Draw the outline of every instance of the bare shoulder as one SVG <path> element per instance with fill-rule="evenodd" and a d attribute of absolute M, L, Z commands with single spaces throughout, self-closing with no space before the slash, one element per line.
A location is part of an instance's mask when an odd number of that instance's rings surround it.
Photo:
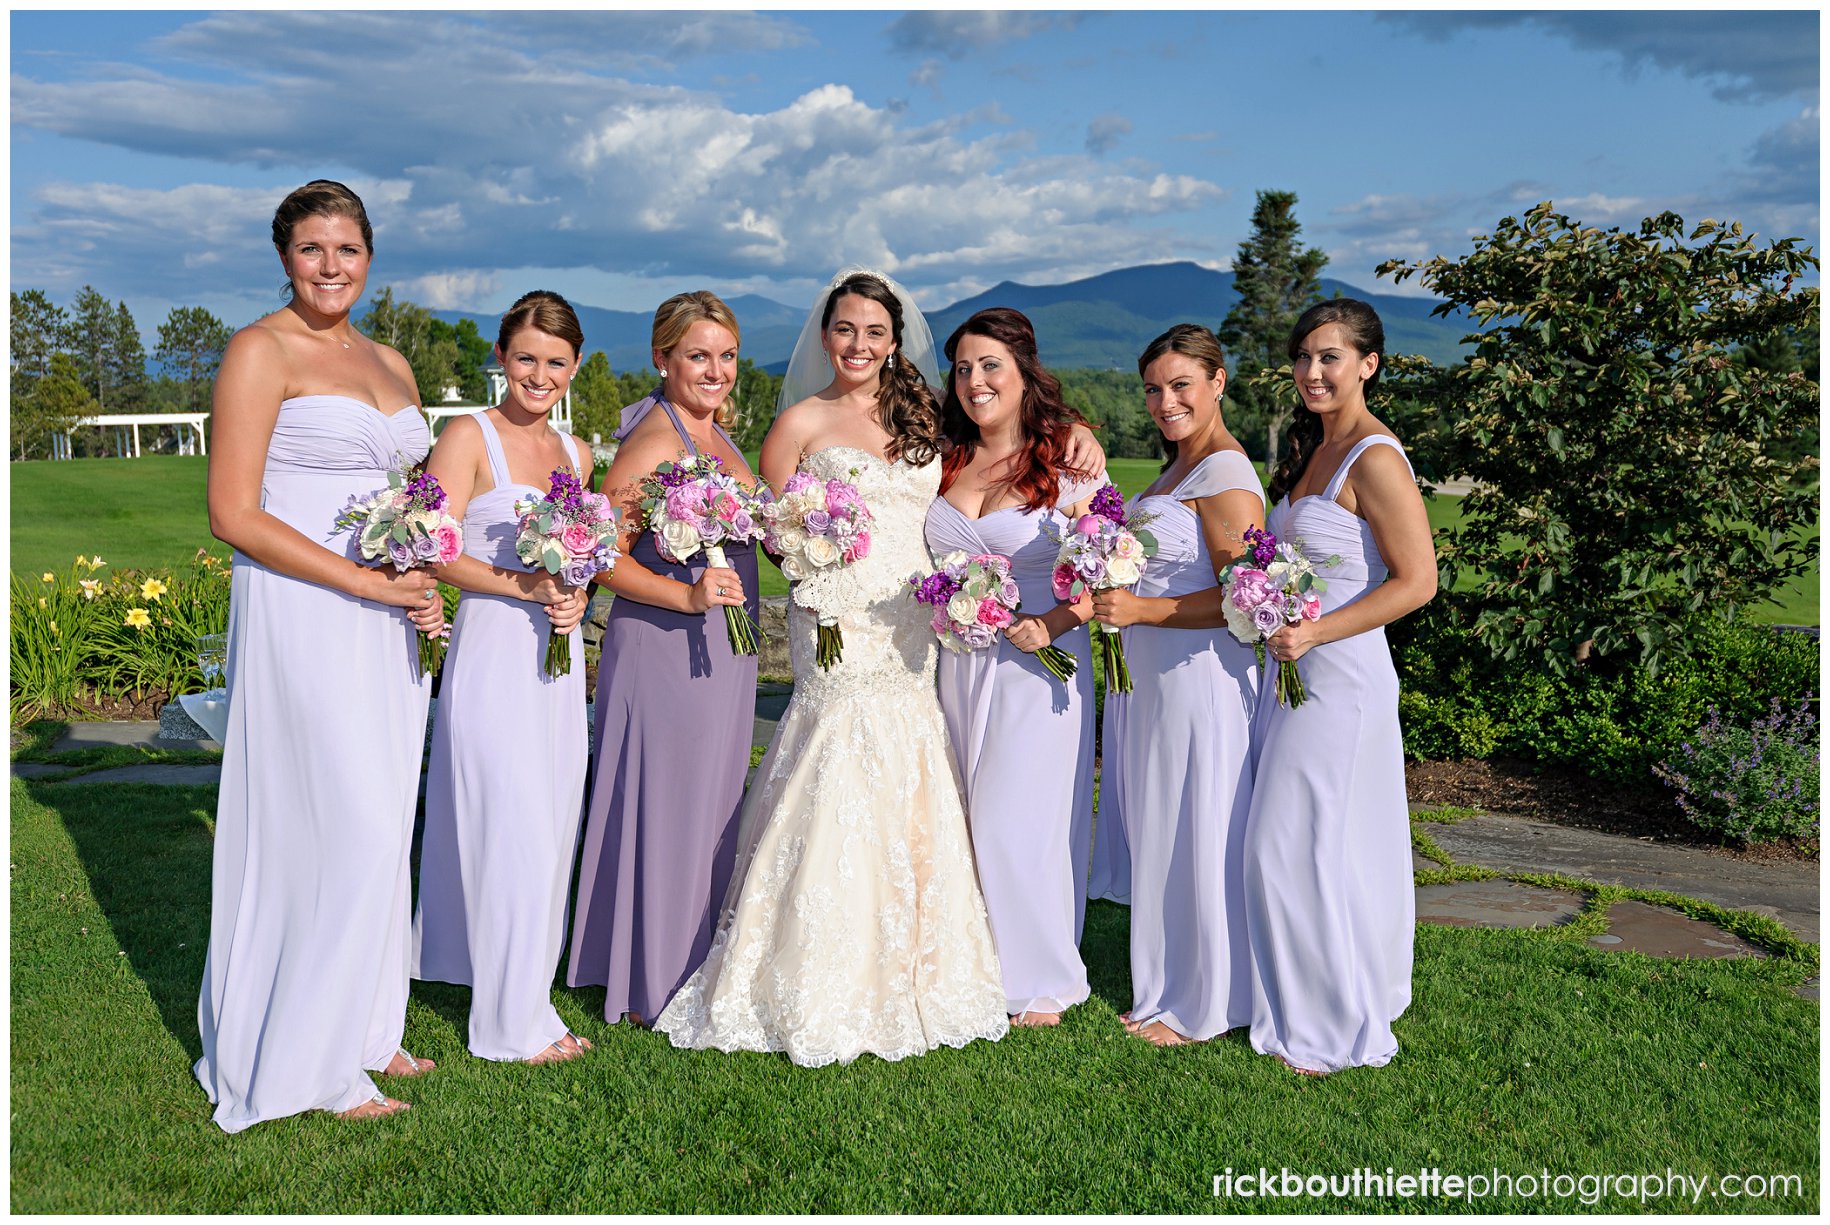
<path fill-rule="evenodd" d="M 417 382 L 410 364 L 404 356 L 392 347 L 379 342 L 371 341 L 379 358 L 392 374 L 403 381 L 406 386 L 417 389 Z"/>
<path fill-rule="evenodd" d="M 441 429 L 434 449 L 448 456 L 465 455 L 480 450 L 483 442 L 482 428 L 475 415 L 465 415 L 450 418 Z"/>
<path fill-rule="evenodd" d="M 290 356 L 288 340 L 281 327 L 275 323 L 276 315 L 269 315 L 245 326 L 234 333 L 224 351 L 224 361 L 255 361 L 270 366 L 286 361 Z"/>
<path fill-rule="evenodd" d="M 686 450 L 664 413 L 650 413 L 619 446 L 612 467 L 620 474 L 632 470 L 647 472 L 662 462 L 677 458 Z"/>

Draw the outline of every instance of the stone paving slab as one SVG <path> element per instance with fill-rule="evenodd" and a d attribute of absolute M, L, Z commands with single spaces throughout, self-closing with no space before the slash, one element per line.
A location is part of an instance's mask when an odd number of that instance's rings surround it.
<path fill-rule="evenodd" d="M 1713 925 L 1669 909 L 1635 901 L 1625 901 L 1612 905 L 1607 912 L 1608 933 L 1590 939 L 1589 944 L 1611 951 L 1633 951 L 1665 958 L 1767 957 L 1766 952 L 1745 940 Z"/>
<path fill-rule="evenodd" d="M 11 767 L 12 776 L 24 779 L 32 779 L 64 774 L 70 767 L 48 763 L 13 763 Z"/>
<path fill-rule="evenodd" d="M 148 763 L 113 768 L 80 775 L 67 781 L 63 786 L 74 786 L 102 783 L 148 783 L 168 785 L 215 785 L 220 781 L 221 767 L 217 765 L 188 765 Z"/>
<path fill-rule="evenodd" d="M 1439 869 L 1443 866 L 1429 859 L 1413 848 L 1412 853 L 1412 865 L 1414 871 L 1427 871 Z"/>
<path fill-rule="evenodd" d="M 1581 894 L 1499 880 L 1458 882 L 1420 887 L 1415 891 L 1417 921 L 1466 927 L 1507 928 L 1534 928 L 1560 925 L 1571 920 L 1580 910 L 1584 900 Z"/>
<path fill-rule="evenodd" d="M 1758 863 L 1732 859 L 1696 848 L 1562 826 L 1506 814 L 1488 814 L 1452 824 L 1428 825 L 1427 832 L 1456 862 L 1515 872 L 1556 872 L 1599 882 L 1665 890 L 1774 918 L 1800 938 L 1814 943 L 1820 940 L 1819 864 L 1808 862 Z"/>

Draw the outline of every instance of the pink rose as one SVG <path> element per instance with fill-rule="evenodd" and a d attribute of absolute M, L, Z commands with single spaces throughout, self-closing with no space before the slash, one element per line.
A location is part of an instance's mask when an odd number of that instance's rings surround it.
<path fill-rule="evenodd" d="M 1303 619 L 1311 621 L 1317 620 L 1321 614 L 1320 601 L 1319 597 L 1312 593 L 1303 596 L 1300 610 L 1300 614 Z"/>
<path fill-rule="evenodd" d="M 437 563 L 441 565 L 449 564 L 461 554 L 463 549 L 463 537 L 456 526 L 445 524 L 434 528 L 431 534 L 437 545 Z"/>
<path fill-rule="evenodd" d="M 1072 586 L 1077 576 L 1073 566 L 1066 564 L 1056 566 L 1052 576 L 1052 588 L 1057 599 L 1064 600 L 1072 598 Z"/>
<path fill-rule="evenodd" d="M 871 546 L 871 539 L 868 531 L 859 531 L 853 543 L 844 553 L 844 560 L 848 563 L 857 561 L 868 556 Z"/>
<path fill-rule="evenodd" d="M 981 624 L 999 630 L 1012 622 L 1012 613 L 1000 602 L 990 596 L 981 601 L 978 611 L 978 620 Z"/>
<path fill-rule="evenodd" d="M 718 494 L 712 501 L 712 510 L 718 517 L 728 519 L 735 515 L 739 508 L 739 504 L 736 498 L 727 491 Z"/>
<path fill-rule="evenodd" d="M 577 523 L 567 525 L 562 531 L 560 538 L 561 543 L 566 552 L 573 557 L 586 556 L 594 551 L 597 543 L 595 533 L 587 526 Z"/>

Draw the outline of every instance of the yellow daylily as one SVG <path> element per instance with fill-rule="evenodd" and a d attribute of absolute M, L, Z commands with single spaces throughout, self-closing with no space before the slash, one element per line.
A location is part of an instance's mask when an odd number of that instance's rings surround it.
<path fill-rule="evenodd" d="M 155 578 L 149 578 L 141 585 L 140 593 L 144 599 L 158 601 L 167 589 L 163 582 Z"/>
<path fill-rule="evenodd" d="M 150 626 L 151 620 L 148 611 L 143 608 L 132 608 L 127 613 L 124 624 L 137 630 L 142 630 Z"/>
<path fill-rule="evenodd" d="M 59 635 L 60 637 L 61 632 L 56 621 L 53 620 L 49 622 L 49 626 L 54 635 Z"/>
<path fill-rule="evenodd" d="M 42 575 L 42 581 L 48 584 L 55 582 L 55 575 L 51 572 L 44 572 Z"/>

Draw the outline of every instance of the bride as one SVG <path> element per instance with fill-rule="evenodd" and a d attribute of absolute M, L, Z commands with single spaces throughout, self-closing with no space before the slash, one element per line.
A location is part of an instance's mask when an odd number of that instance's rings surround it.
<path fill-rule="evenodd" d="M 797 583 L 788 623 L 795 691 L 743 807 L 737 874 L 709 955 L 654 1023 L 679 1048 L 782 1051 L 804 1067 L 849 1062 L 867 1051 L 890 1061 L 1007 1032 L 1000 972 L 972 860 L 960 791 L 935 690 L 937 644 L 925 608 L 907 595 L 907 576 L 929 567 L 922 522 L 940 482 L 940 417 L 929 383 L 939 383 L 928 326 L 903 290 L 880 274 L 847 268 L 816 301 L 787 372 L 780 413 L 761 449 L 761 475 L 776 490 L 797 470 L 856 484 L 873 515 L 871 553 L 851 566 Z M 815 666 L 816 613 L 838 613 L 844 656 L 829 672 Z"/>

